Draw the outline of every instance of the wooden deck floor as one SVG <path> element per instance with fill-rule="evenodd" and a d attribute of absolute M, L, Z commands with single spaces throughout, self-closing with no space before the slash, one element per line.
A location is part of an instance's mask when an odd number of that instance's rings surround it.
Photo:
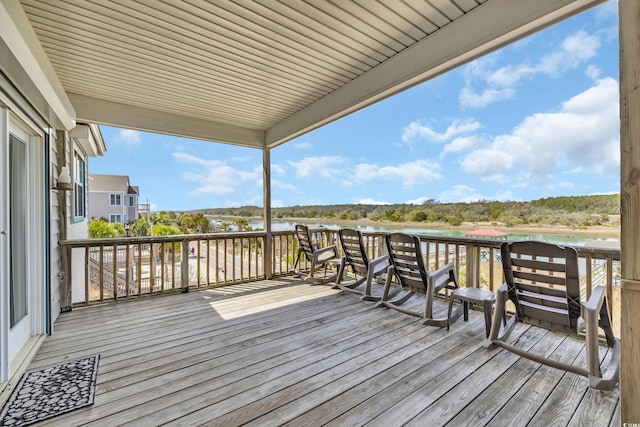
<path fill-rule="evenodd" d="M 353 426 L 366 424 L 384 426 L 496 426 L 619 425 L 619 391 L 600 392 L 587 389 L 585 379 L 523 359 L 502 350 L 481 348 L 484 330 L 482 315 L 474 311 L 469 322 L 459 320 L 449 330 L 421 325 L 418 319 L 359 300 L 356 296 L 292 279 L 260 282 L 73 311 L 60 316 L 53 335 L 47 338 L 30 367 L 37 368 L 97 353 L 101 355 L 95 405 L 38 424 L 59 426 L 88 425 L 265 426 L 277 425 L 300 426 Z M 520 326 L 511 337 L 521 346 L 556 355 L 560 359 L 583 363 L 580 340 L 567 342 L 560 336 Z"/>

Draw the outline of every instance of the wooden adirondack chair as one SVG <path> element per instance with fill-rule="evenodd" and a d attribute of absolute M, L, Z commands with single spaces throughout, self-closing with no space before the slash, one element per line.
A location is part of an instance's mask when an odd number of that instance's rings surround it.
<path fill-rule="evenodd" d="M 299 245 L 296 259 L 293 268 L 295 273 L 300 276 L 305 277 L 305 280 L 323 284 L 335 280 L 337 273 L 327 276 L 327 269 L 330 265 L 339 266 L 340 260 L 338 254 L 338 250 L 336 245 L 329 246 L 322 248 L 312 241 L 311 234 L 307 226 L 299 224 L 295 226 L 295 234 Z M 303 254 L 310 263 L 309 270 L 304 271 L 296 269 L 301 265 L 301 258 Z M 319 268 L 323 268 L 324 273 L 322 277 L 316 277 L 316 272 Z"/>
<path fill-rule="evenodd" d="M 498 346 L 528 359 L 587 377 L 589 381 L 589 386 L 596 389 L 612 389 L 618 381 L 620 352 L 620 341 L 614 337 L 612 329 L 603 286 L 595 287 L 588 302 L 581 302 L 577 251 L 573 248 L 560 246 L 548 243 L 531 241 L 502 243 L 501 252 L 505 281 L 498 292 L 491 332 L 484 345 L 488 348 Z M 517 322 L 522 322 L 569 335 L 578 336 L 584 331 L 586 338 L 586 368 L 564 363 L 522 350 L 505 342 Z M 600 364 L 598 327 L 603 330 L 606 343 L 612 352 L 604 376 Z M 515 312 L 500 334 L 505 314 L 505 305 L 508 299 L 515 305 Z"/>
<path fill-rule="evenodd" d="M 399 233 L 390 233 L 385 238 L 391 265 L 388 270 L 383 294 L 378 305 L 389 308 L 414 316 L 424 318 L 423 324 L 442 327 L 447 326 L 448 322 L 448 317 L 433 318 L 433 302 L 436 295 L 444 289 L 453 290 L 459 288 L 457 277 L 452 262 L 434 271 L 427 271 L 424 264 L 421 247 L 420 239 L 416 236 Z M 424 311 L 420 312 L 399 307 L 416 293 L 424 295 L 425 299 Z M 401 289 L 397 298 L 389 295 L 394 276 Z M 462 313 L 463 308 L 461 304 L 452 313 L 449 322 L 454 323 Z"/>
<path fill-rule="evenodd" d="M 367 254 L 366 248 L 360 231 L 351 229 L 339 229 L 339 235 L 343 255 L 335 283 L 334 288 L 361 295 L 363 300 L 370 301 L 379 301 L 381 297 L 372 295 L 372 284 L 374 279 L 387 271 L 389 255 L 385 254 L 375 259 L 370 260 Z M 348 283 L 343 282 L 345 274 L 346 268 L 350 268 L 355 276 L 355 280 Z M 365 288 L 358 288 L 363 284 Z"/>

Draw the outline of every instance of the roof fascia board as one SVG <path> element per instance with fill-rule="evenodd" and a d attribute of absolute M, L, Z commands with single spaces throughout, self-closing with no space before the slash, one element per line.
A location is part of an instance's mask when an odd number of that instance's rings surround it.
<path fill-rule="evenodd" d="M 430 79 L 472 60 L 603 2 L 607 0 L 488 0 L 470 12 L 402 52 L 267 130 L 265 143 L 268 148 L 272 148 L 406 89 Z"/>
<path fill-rule="evenodd" d="M 227 124 L 134 106 L 72 93 L 68 95 L 76 110 L 78 121 L 86 122 L 157 133 L 242 146 L 261 149 L 264 147 L 264 131 L 243 128 Z"/>
<path fill-rule="evenodd" d="M 24 70 L 28 70 L 29 77 L 40 93 L 46 101 L 65 130 L 71 130 L 75 125 L 75 111 L 62 86 L 23 9 L 18 0 L 0 0 L 0 36 L 18 62 Z"/>

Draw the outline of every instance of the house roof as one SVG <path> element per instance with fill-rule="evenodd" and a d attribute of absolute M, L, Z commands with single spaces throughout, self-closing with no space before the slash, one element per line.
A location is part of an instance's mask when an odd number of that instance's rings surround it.
<path fill-rule="evenodd" d="M 3 37 L 24 69 L 28 69 L 40 91 L 50 98 L 57 96 L 60 102 L 50 102 L 58 116 L 68 116 L 64 123 L 76 120 L 260 148 L 270 148 L 433 77 L 604 1 L 600 0 L 432 0 L 257 1 L 239 2 L 149 1 L 5 0 L 0 7 L 17 25 L 1 29 L 10 35 Z"/>
<path fill-rule="evenodd" d="M 89 174 L 89 191 L 101 191 L 128 192 L 130 188 L 129 183 L 129 176 L 117 175 Z"/>
<path fill-rule="evenodd" d="M 500 231 L 490 227 L 486 228 L 478 228 L 465 233 L 465 236 L 482 237 L 497 238 L 505 237 L 509 234 L 506 232 Z"/>

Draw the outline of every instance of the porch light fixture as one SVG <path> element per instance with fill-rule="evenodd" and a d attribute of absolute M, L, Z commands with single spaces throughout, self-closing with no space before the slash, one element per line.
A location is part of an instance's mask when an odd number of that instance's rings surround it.
<path fill-rule="evenodd" d="M 67 166 L 63 166 L 60 170 L 57 180 L 56 184 L 53 188 L 56 190 L 60 190 L 67 191 L 73 189 L 69 172 L 69 168 Z"/>

